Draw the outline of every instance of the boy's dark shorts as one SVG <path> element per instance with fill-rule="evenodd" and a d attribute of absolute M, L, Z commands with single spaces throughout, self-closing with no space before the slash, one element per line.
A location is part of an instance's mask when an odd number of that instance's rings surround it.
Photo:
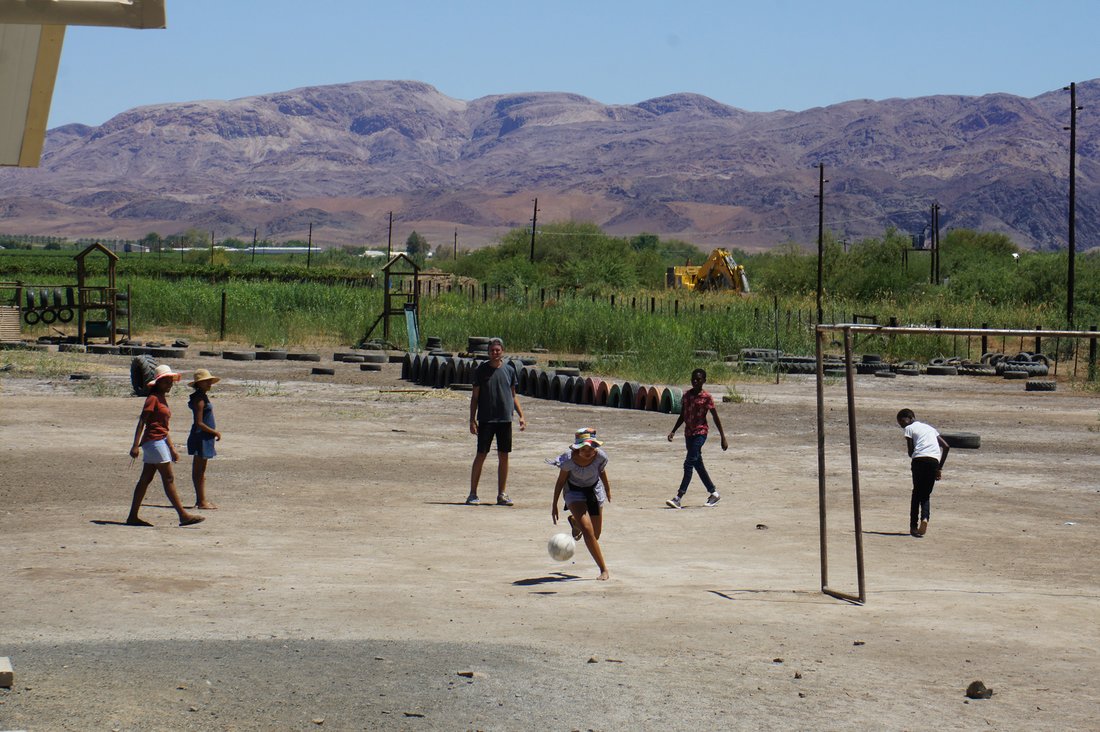
<path fill-rule="evenodd" d="M 510 453 L 512 448 L 512 422 L 478 422 L 477 453 L 486 455 L 490 450 L 490 446 L 495 436 L 498 453 Z"/>

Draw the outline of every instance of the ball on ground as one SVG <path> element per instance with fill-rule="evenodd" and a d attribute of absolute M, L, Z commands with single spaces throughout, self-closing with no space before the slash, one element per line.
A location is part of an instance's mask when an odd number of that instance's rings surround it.
<path fill-rule="evenodd" d="M 557 561 L 566 561 L 572 558 L 574 554 L 576 542 L 568 533 L 560 533 L 552 536 L 548 543 L 548 551 L 551 558 Z"/>

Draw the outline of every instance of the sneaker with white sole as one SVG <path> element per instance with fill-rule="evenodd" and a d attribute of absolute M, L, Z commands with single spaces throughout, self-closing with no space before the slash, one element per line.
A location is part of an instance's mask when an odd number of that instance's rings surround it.
<path fill-rule="evenodd" d="M 514 505 L 514 503 L 507 494 L 503 493 L 497 495 L 496 503 L 497 505 L 508 506 L 510 507 Z"/>
<path fill-rule="evenodd" d="M 927 532 L 928 526 L 928 521 L 929 520 L 925 519 L 920 521 L 920 523 L 917 529 L 917 533 L 923 537 Z"/>
<path fill-rule="evenodd" d="M 666 501 L 666 505 L 671 508 L 678 509 L 682 509 L 681 501 L 681 497 L 678 495 Z"/>
<path fill-rule="evenodd" d="M 471 494 L 466 498 L 465 505 L 479 505 L 480 501 L 477 495 Z"/>
<path fill-rule="evenodd" d="M 721 497 L 718 491 L 713 491 L 708 497 L 706 501 L 706 506 L 712 507 L 716 505 L 719 501 Z"/>

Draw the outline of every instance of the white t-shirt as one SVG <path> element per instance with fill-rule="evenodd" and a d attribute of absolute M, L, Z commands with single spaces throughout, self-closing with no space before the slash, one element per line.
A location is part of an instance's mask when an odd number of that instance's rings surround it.
<path fill-rule="evenodd" d="M 932 427 L 919 421 L 915 421 L 904 429 L 904 437 L 913 439 L 914 447 L 911 458 L 933 458 L 937 460 L 941 460 L 942 452 L 938 441 L 939 433 Z"/>

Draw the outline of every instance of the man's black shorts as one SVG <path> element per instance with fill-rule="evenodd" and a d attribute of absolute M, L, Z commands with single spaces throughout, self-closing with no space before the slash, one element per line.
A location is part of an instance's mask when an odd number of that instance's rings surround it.
<path fill-rule="evenodd" d="M 478 421 L 477 453 L 486 454 L 490 451 L 490 447 L 495 435 L 498 453 L 510 453 L 512 448 L 512 422 L 482 422 Z"/>

